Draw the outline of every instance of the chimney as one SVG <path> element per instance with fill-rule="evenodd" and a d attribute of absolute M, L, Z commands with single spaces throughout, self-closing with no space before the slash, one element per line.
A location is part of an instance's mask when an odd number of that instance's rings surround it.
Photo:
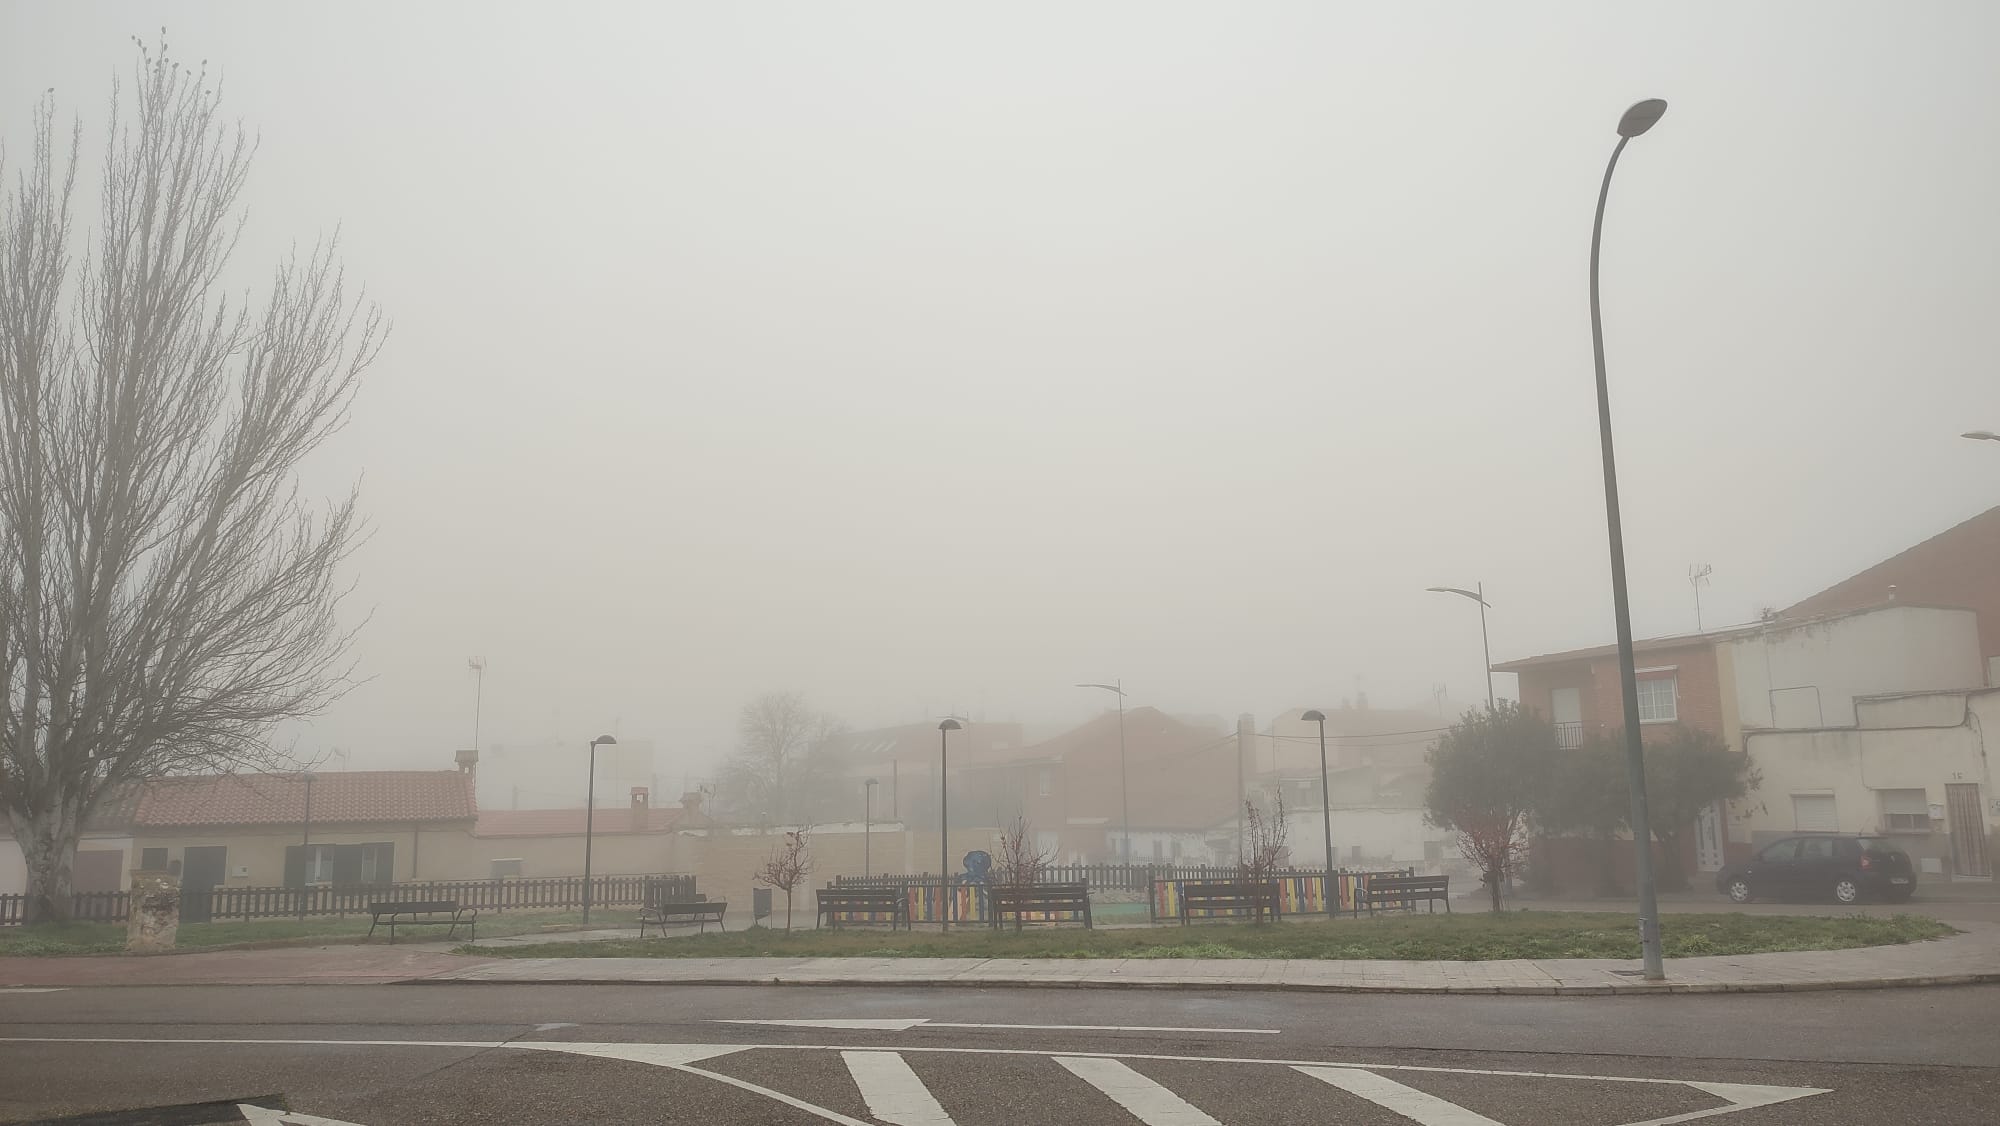
<path fill-rule="evenodd" d="M 649 787 L 635 786 L 630 789 L 630 814 L 631 832 L 645 832 L 649 826 L 650 792 Z"/>
<path fill-rule="evenodd" d="M 477 749 L 461 749 L 455 753 L 455 761 L 460 772 L 468 774 L 475 774 L 479 756 Z"/>

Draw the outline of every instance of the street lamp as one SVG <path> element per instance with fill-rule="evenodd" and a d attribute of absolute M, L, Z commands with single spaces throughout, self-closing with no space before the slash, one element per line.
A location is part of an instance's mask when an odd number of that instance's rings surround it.
<path fill-rule="evenodd" d="M 1133 863 L 1131 845 L 1124 714 L 1123 704 L 1125 696 L 1121 678 L 1112 684 L 1094 683 L 1077 684 L 1076 687 L 1100 689 L 1112 692 L 1117 697 L 1119 726 L 1119 765 L 1121 798 L 1122 846 L 1123 862 L 1129 866 Z"/>
<path fill-rule="evenodd" d="M 1977 430 L 1964 433 L 1960 437 L 1976 440 L 2000 441 L 2000 433 L 1986 430 Z"/>
<path fill-rule="evenodd" d="M 1633 642 L 1629 606 L 1600 307 L 1599 269 L 1601 238 L 1606 201 L 1613 171 L 1628 141 L 1647 132 L 1667 110 L 1666 102 L 1651 98 L 1632 105 L 1621 118 L 1616 129 L 1620 137 L 1607 162 L 1594 217 L 1589 264 L 1589 298 L 1613 596 L 1618 645 L 1635 853 L 1635 869 L 1644 978 L 1657 981 L 1665 978 L 1651 850 L 1650 820 L 1646 793 Z"/>
<path fill-rule="evenodd" d="M 940 913 L 941 931 L 948 931 L 952 902 L 950 883 L 950 872 L 948 832 L 948 732 L 963 729 L 956 718 L 945 718 L 939 724 L 941 752 L 940 781 Z"/>
<path fill-rule="evenodd" d="M 864 782 L 864 881 L 872 876 L 871 844 L 872 822 L 872 797 L 878 781 L 875 777 L 868 777 Z"/>
<path fill-rule="evenodd" d="M 306 914 L 307 887 L 311 882 L 313 864 L 310 843 L 312 800 L 312 785 L 317 779 L 317 775 L 309 770 L 300 775 L 304 785 L 304 809 L 301 852 L 304 867 L 298 901 L 298 919 L 303 920 Z"/>
<path fill-rule="evenodd" d="M 1489 711 L 1495 707 L 1495 703 L 1486 616 L 1486 612 L 1490 605 L 1483 597 L 1483 581 L 1473 591 L 1452 587 L 1436 587 L 1426 588 L 1428 592 L 1448 593 L 1458 595 L 1476 601 L 1480 608 L 1480 617 L 1482 633 L 1482 650 L 1484 658 L 1484 671 L 1489 700 Z"/>
<path fill-rule="evenodd" d="M 1333 875 L 1334 859 L 1330 825 L 1330 792 L 1326 745 L 1326 716 L 1322 711 L 1315 709 L 1304 712 L 1302 719 L 1318 723 L 1322 785 L 1322 800 L 1324 843 L 1326 860 L 1326 876 L 1323 893 L 1330 918 L 1337 915 L 1338 904 L 1334 894 Z"/>
<path fill-rule="evenodd" d="M 617 745 L 617 738 L 607 734 L 593 739 L 589 746 L 589 778 L 587 786 L 586 821 L 586 840 L 582 905 L 583 923 L 589 924 L 592 901 L 592 852 L 594 825 L 594 802 L 595 756 L 598 745 Z"/>

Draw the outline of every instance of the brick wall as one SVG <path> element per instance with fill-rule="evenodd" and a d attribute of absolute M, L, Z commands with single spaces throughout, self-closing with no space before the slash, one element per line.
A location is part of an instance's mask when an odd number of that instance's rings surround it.
<path fill-rule="evenodd" d="M 1551 694 L 1556 689 L 1571 687 L 1579 689 L 1580 720 L 1585 733 L 1615 734 L 1622 729 L 1624 714 L 1618 661 L 1615 654 L 1523 669 L 1518 673 L 1522 705 L 1552 719 Z M 1673 667 L 1677 685 L 1678 722 L 1722 736 L 1724 729 L 1721 685 L 1714 645 L 1705 642 L 1678 648 L 1638 652 L 1635 662 L 1640 669 Z M 1650 739 L 1665 731 L 1667 724 L 1642 726 L 1642 737 Z M 1641 679 L 1652 679 L 1642 672 Z"/>

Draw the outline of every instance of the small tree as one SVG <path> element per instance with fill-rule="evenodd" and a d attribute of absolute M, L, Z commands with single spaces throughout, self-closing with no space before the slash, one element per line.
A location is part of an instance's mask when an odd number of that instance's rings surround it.
<path fill-rule="evenodd" d="M 1684 889 L 1688 883 L 1681 855 L 1684 836 L 1706 806 L 1716 802 L 1739 799 L 1761 784 L 1761 776 L 1746 753 L 1731 752 L 1714 734 L 1678 724 L 1666 738 L 1647 744 L 1644 750 L 1649 818 L 1653 835 L 1664 847 L 1660 885 L 1669 889 Z"/>
<path fill-rule="evenodd" d="M 1251 800 L 1245 800 L 1245 854 L 1240 866 L 1241 873 L 1247 879 L 1258 882 L 1267 881 L 1289 862 L 1288 821 L 1281 793 L 1273 793 L 1269 809 L 1262 808 Z"/>
<path fill-rule="evenodd" d="M 1026 886 L 1041 882 L 1052 863 L 1052 857 L 1034 846 L 1031 828 L 1024 818 L 1017 816 L 1002 834 L 995 866 L 996 883 L 1005 886 Z"/>
<path fill-rule="evenodd" d="M 1479 866 L 1495 912 L 1501 909 L 1501 885 L 1517 869 L 1526 846 L 1528 820 L 1550 795 L 1558 752 L 1554 729 L 1545 720 L 1510 701 L 1487 709 L 1469 710 L 1440 740 L 1429 756 L 1431 779 L 1425 796 L 1430 820 L 1437 827 L 1456 832 L 1459 851 Z"/>
<path fill-rule="evenodd" d="M 814 867 L 813 859 L 808 855 L 807 827 L 803 827 L 786 833 L 753 878 L 755 883 L 780 890 L 786 895 L 786 933 L 790 932 L 794 893 L 803 883 Z"/>

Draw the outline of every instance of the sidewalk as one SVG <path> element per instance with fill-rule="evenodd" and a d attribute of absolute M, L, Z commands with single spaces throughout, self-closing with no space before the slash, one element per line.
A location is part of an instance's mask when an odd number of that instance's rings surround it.
<path fill-rule="evenodd" d="M 1451 962 L 1214 959 L 614 958 L 493 959 L 447 953 L 446 945 L 341 946 L 140 957 L 0 958 L 0 986 L 75 987 L 119 985 L 479 983 L 508 984 L 661 984 L 1243 989 L 1353 992 L 1576 995 L 1766 992 L 1872 988 L 2000 982 L 2000 924 L 1965 924 L 1963 934 L 1931 942 L 1861 949 L 1670 959 L 1667 983 L 1649 984 L 1637 977 L 1637 962 L 1607 959 L 1566 959 Z"/>

